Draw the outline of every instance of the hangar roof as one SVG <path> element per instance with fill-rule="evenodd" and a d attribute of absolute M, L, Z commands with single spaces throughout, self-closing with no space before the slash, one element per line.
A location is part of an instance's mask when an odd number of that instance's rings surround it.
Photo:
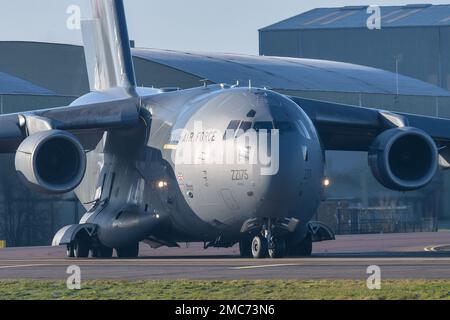
<path fill-rule="evenodd" d="M 298 15 L 259 30 L 261 31 L 288 30 L 327 29 L 352 28 L 366 28 L 367 19 L 371 16 L 367 12 L 368 6 L 348 6 L 337 8 L 318 8 Z M 402 6 L 386 6 L 380 7 L 381 11 L 381 24 L 382 28 L 398 27 L 433 26 L 450 26 L 450 5 L 413 4 Z"/>
<path fill-rule="evenodd" d="M 133 55 L 137 57 L 189 73 L 198 77 L 210 80 L 216 83 L 234 84 L 238 81 L 243 85 L 247 85 L 250 79 L 254 86 L 283 90 L 316 91 L 367 93 L 382 94 L 397 94 L 397 81 L 396 74 L 378 69 L 345 63 L 320 60 L 258 56 L 231 54 L 196 53 L 154 49 L 133 49 Z M 445 96 L 450 96 L 450 91 L 441 88 L 406 76 L 399 76 L 399 95 Z"/>
<path fill-rule="evenodd" d="M 35 85 L 30 82 L 24 80 L 8 74 L 6 73 L 0 72 L 0 94 L 16 94 L 39 95 L 55 95 L 55 93 L 49 90 L 39 86 Z"/>

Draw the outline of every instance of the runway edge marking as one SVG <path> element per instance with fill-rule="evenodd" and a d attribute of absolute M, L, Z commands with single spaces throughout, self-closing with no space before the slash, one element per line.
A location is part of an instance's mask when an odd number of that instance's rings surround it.
<path fill-rule="evenodd" d="M 437 252 L 446 250 L 450 249 L 450 245 L 438 245 L 436 246 L 429 246 L 424 248 L 424 251 L 429 252 Z"/>
<path fill-rule="evenodd" d="M 50 264 L 29 264 L 27 265 L 16 265 L 0 266 L 0 270 L 5 269 L 22 268 L 40 267 L 49 266 L 54 266 Z"/>
<path fill-rule="evenodd" d="M 266 268 L 283 267 L 291 266 L 295 266 L 298 264 L 272 264 L 270 265 L 256 265 L 250 266 L 232 267 L 229 269 L 233 270 L 245 270 L 249 269 Z"/>

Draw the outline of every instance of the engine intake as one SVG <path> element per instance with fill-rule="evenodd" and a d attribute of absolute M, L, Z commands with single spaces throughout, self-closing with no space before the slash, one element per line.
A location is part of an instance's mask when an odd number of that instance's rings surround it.
<path fill-rule="evenodd" d="M 431 182 L 435 175 L 438 167 L 438 150 L 436 145 L 432 138 L 420 129 L 409 127 L 392 129 L 385 131 L 376 138 L 369 150 L 369 164 L 373 174 L 380 183 L 389 189 L 401 191 L 409 191 L 419 189 L 425 186 Z"/>
<path fill-rule="evenodd" d="M 52 130 L 33 134 L 22 142 L 17 151 L 15 159 L 15 166 L 19 176 L 27 186 L 36 191 L 44 193 L 55 194 L 67 193 L 75 189 L 82 182 L 86 169 L 86 154 L 81 144 L 75 136 L 69 132 L 57 130 Z"/>

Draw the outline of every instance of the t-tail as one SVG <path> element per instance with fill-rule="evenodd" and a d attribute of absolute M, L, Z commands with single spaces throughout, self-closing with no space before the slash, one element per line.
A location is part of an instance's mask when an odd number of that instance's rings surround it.
<path fill-rule="evenodd" d="M 82 21 L 82 27 L 86 61 L 91 91 L 105 91 L 114 88 L 123 88 L 129 95 L 135 95 L 136 80 L 129 39 L 123 0 L 91 0 L 93 19 Z"/>

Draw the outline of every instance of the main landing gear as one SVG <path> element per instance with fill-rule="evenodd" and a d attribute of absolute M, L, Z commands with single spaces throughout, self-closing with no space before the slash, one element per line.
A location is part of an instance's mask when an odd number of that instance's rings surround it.
<path fill-rule="evenodd" d="M 58 231 L 52 242 L 53 246 L 67 245 L 67 257 L 72 258 L 93 258 L 108 259 L 113 257 L 114 248 L 118 258 L 137 258 L 139 255 L 139 241 L 129 243 L 126 245 L 119 247 L 112 248 L 104 245 L 98 238 L 98 226 L 94 224 L 87 223 L 67 226 Z"/>
<path fill-rule="evenodd" d="M 120 258 L 137 258 L 139 254 L 139 243 L 136 243 L 125 247 L 119 248 L 116 249 L 117 255 Z"/>
<path fill-rule="evenodd" d="M 89 257 L 89 255 L 91 247 L 91 242 L 89 237 L 86 233 L 82 232 L 80 232 L 71 243 L 67 245 L 67 256 L 71 258 L 85 258 Z"/>
<path fill-rule="evenodd" d="M 90 257 L 95 258 L 108 259 L 113 257 L 113 249 L 94 242 L 86 236 L 79 234 L 71 243 L 67 245 L 67 257 L 72 258 L 88 258 Z M 139 256 L 139 243 L 135 243 L 125 247 L 120 248 L 116 248 L 117 257 L 125 259 L 136 258 Z"/>

